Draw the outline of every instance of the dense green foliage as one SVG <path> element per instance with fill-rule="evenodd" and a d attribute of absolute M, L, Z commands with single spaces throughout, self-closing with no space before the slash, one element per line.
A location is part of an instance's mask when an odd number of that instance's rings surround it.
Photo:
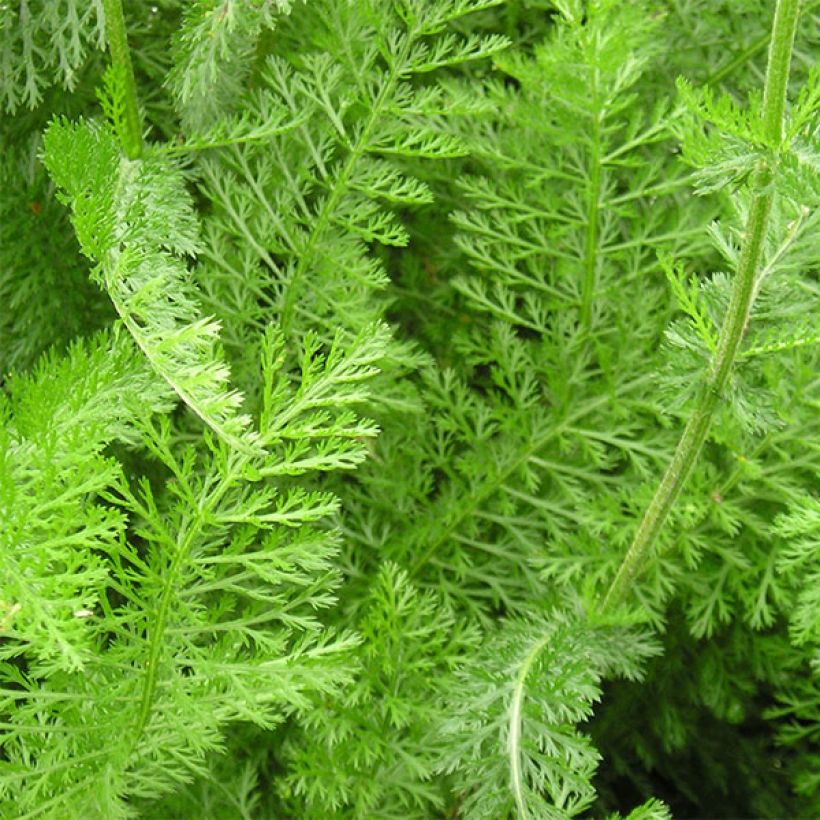
<path fill-rule="evenodd" d="M 488 818 L 820 817 L 820 375 L 817 346 L 820 71 L 813 65 L 820 15 L 816 0 L 266 0 L 128 1 L 14 0 L 0 4 L 0 817 L 15 818 Z"/>

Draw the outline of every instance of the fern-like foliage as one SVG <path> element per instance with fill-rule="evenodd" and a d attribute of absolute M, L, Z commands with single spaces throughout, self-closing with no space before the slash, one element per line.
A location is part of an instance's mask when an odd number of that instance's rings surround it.
<path fill-rule="evenodd" d="M 238 448 L 254 446 L 246 433 L 250 419 L 238 412 L 241 396 L 227 386 L 229 371 L 217 351 L 219 323 L 201 315 L 184 257 L 198 252 L 198 226 L 180 172 L 163 160 L 132 161 L 122 158 L 111 130 L 91 124 L 72 125 L 66 122 L 52 125 L 44 137 L 45 161 L 56 183 L 66 191 L 66 200 L 72 205 L 77 235 L 84 253 L 98 263 L 93 276 L 107 291 L 120 318 L 150 363 L 195 414 L 221 437 Z"/>
<path fill-rule="evenodd" d="M 91 48 L 102 48 L 104 41 L 104 20 L 102 0 L 53 2 L 49 0 L 12 0 L 0 9 L 0 99 L 6 112 L 14 112 L 21 104 L 33 108 L 41 101 L 44 89 L 57 82 L 69 90 L 75 86 L 77 73 Z"/>
<path fill-rule="evenodd" d="M 290 0 L 275 0 L 257 3 L 227 2 L 209 0 L 184 9 L 182 22 L 174 42 L 173 68 L 166 81 L 179 101 L 184 121 L 190 126 L 210 125 L 231 111 L 250 72 L 257 43 L 264 33 L 273 29 L 281 16 L 291 12 L 293 4 Z"/>
<path fill-rule="evenodd" d="M 472 209 L 455 215 L 459 244 L 481 276 L 455 279 L 455 284 L 479 310 L 537 334 L 542 332 L 554 310 L 573 310 L 586 328 L 609 302 L 605 297 L 612 287 L 625 288 L 637 280 L 644 283 L 656 270 L 655 255 L 658 249 L 687 250 L 687 238 L 702 234 L 701 226 L 683 221 L 662 204 L 685 183 L 681 173 L 650 147 L 670 140 L 668 104 L 662 102 L 648 111 L 633 106 L 636 91 L 655 53 L 651 42 L 657 22 L 640 5 L 594 2 L 587 9 L 580 3 L 562 4 L 562 16 L 551 35 L 529 58 L 513 55 L 497 59 L 498 66 L 517 83 L 513 94 L 504 87 L 489 87 L 500 112 L 475 147 L 480 154 L 509 169 L 501 185 L 482 177 L 465 181 L 464 190 Z M 541 159 L 548 148 L 551 160 L 546 166 Z"/>
<path fill-rule="evenodd" d="M 168 399 L 141 362 L 127 337 L 105 335 L 95 338 L 89 346 L 74 345 L 63 360 L 54 354 L 43 359 L 32 374 L 11 379 L 2 412 L 2 597 L 4 633 L 3 658 L 15 658 L 25 646 L 28 662 L 37 675 L 81 670 L 94 655 L 85 618 L 98 608 L 107 584 L 103 553 L 117 552 L 127 524 L 122 512 L 103 502 L 101 497 L 122 481 L 121 465 L 103 451 L 112 441 L 135 441 L 134 416 L 141 406 L 159 410 L 168 408 Z"/>
<path fill-rule="evenodd" d="M 466 817 L 562 818 L 575 816 L 588 808 L 595 796 L 590 781 L 599 758 L 588 738 L 578 731 L 577 724 L 590 716 L 593 703 L 600 697 L 600 679 L 607 674 L 639 679 L 643 662 L 659 650 L 645 634 L 603 626 L 591 626 L 569 612 L 554 610 L 522 621 L 504 623 L 498 634 L 490 637 L 482 651 L 472 658 L 471 668 L 456 673 L 444 729 L 447 739 L 447 753 L 441 765 L 446 772 L 454 772 L 456 788 L 461 797 L 460 812 Z"/>
<path fill-rule="evenodd" d="M 459 178 L 462 208 L 453 214 L 455 252 L 441 260 L 441 272 L 463 299 L 452 304 L 460 322 L 448 318 L 447 372 L 427 378 L 422 389 L 431 411 L 418 429 L 379 443 L 378 473 L 361 495 L 362 519 L 356 538 L 406 567 L 416 580 L 437 588 L 479 614 L 518 610 L 541 584 L 538 566 L 547 580 L 575 584 L 585 577 L 606 578 L 626 538 L 625 517 L 618 510 L 635 504 L 635 484 L 648 480 L 666 459 L 671 442 L 651 419 L 660 409 L 648 398 L 647 357 L 653 357 L 666 313 L 666 295 L 659 286 L 657 251 L 663 248 L 696 253 L 701 241 L 688 239 L 698 231 L 673 215 L 685 172 L 671 167 L 663 153 L 647 163 L 643 157 L 672 137 L 662 107 L 648 116 L 632 107 L 635 91 L 652 56 L 650 17 L 637 8 L 594 3 L 585 17 L 577 6 L 567 5 L 549 40 L 530 58 L 495 58 L 517 83 L 513 90 L 490 83 L 480 129 L 462 136 L 491 173 Z M 409 476 L 411 492 L 403 485 L 384 507 L 384 522 L 370 499 L 386 493 L 384 473 Z M 625 305 L 622 313 L 606 295 L 615 288 L 644 303 L 639 317 Z M 586 80 L 597 76 L 598 93 L 590 100 Z M 701 214 L 687 210 L 685 219 L 697 220 Z M 542 168 L 545 155 L 555 160 Z"/>
<path fill-rule="evenodd" d="M 430 188 L 407 172 L 403 164 L 407 158 L 440 159 L 465 153 L 463 142 L 438 127 L 447 107 L 447 95 L 436 82 L 414 82 L 440 68 L 494 53 L 505 45 L 504 38 L 461 38 L 443 32 L 447 23 L 493 2 L 408 3 L 320 3 L 312 3 L 310 15 L 294 15 L 278 30 L 285 43 L 294 43 L 269 60 L 261 75 L 263 84 L 293 118 L 305 117 L 307 122 L 265 146 L 238 146 L 200 165 L 204 193 L 214 204 L 214 216 L 205 223 L 206 254 L 213 262 L 202 277 L 210 297 L 231 325 L 258 322 L 263 315 L 279 317 L 287 337 L 305 327 L 319 328 L 326 339 L 339 327 L 355 329 L 381 315 L 386 305 L 373 295 L 387 284 L 384 268 L 371 246 L 404 247 L 409 239 L 397 210 L 431 203 Z M 407 352 L 395 354 L 418 364 Z M 306 50 L 300 44 L 308 40 L 316 45 Z"/>
<path fill-rule="evenodd" d="M 432 314 L 449 329 L 443 356 L 459 373 L 428 379 L 422 391 L 433 412 L 417 426 L 380 440 L 372 474 L 366 472 L 353 534 L 364 556 L 376 551 L 408 567 L 416 581 L 444 591 L 456 605 L 483 617 L 523 609 L 538 588 L 604 582 L 623 551 L 671 448 L 662 426 L 684 410 L 703 377 L 727 303 L 727 277 L 703 281 L 685 272 L 691 258 L 704 260 L 711 204 L 701 210 L 686 203 L 687 170 L 670 149 L 675 136 L 667 111 L 635 109 L 633 95 L 658 86 L 653 69 L 652 18 L 636 7 L 602 3 L 584 9 L 565 3 L 550 40 L 532 58 L 495 58 L 517 81 L 513 91 L 490 84 L 488 95 L 498 101 L 492 120 L 466 138 L 493 175 L 459 180 L 463 206 L 454 216 L 456 251 L 446 250 L 411 283 L 448 298 L 435 279 L 457 270 L 452 282 L 464 301 L 450 300 L 453 312 Z M 790 449 L 813 427 L 812 320 L 804 308 L 815 288 L 804 272 L 815 267 L 811 161 L 784 155 L 779 183 L 784 196 L 776 207 L 758 287 L 757 318 L 767 341 L 749 331 L 741 370 L 734 378 L 713 438 L 729 452 L 701 465 L 663 540 L 664 553 L 647 573 L 638 596 L 657 617 L 677 584 L 695 635 L 712 635 L 740 617 L 754 628 L 772 627 L 791 593 L 778 580 L 770 544 L 770 499 L 801 492 L 818 472 L 815 454 Z M 673 310 L 661 278 L 664 268 L 688 325 L 673 324 L 675 387 L 664 395 L 640 377 L 662 367 L 667 353 L 657 356 L 663 326 Z M 737 267 L 738 229 L 747 208 L 741 195 L 710 232 L 716 251 L 731 269 Z M 723 719 L 732 719 L 730 679 L 751 656 L 741 653 L 742 660 L 714 684 L 707 701 Z M 711 169 L 695 179 L 718 178 L 717 157 L 708 150 L 695 159 L 687 142 L 687 158 Z M 811 127 L 795 130 L 794 152 L 811 157 Z M 790 391 L 761 400 L 781 379 L 788 368 Z M 599 110 L 589 108 L 590 76 L 600 83 Z M 792 113 L 795 122 L 809 122 L 802 103 Z M 591 282 L 589 310 L 584 313 L 584 282 Z M 769 667 L 758 673 L 778 685 L 778 674 Z M 776 432 L 787 417 L 796 433 Z M 530 813 L 544 810 L 542 799 L 536 797 Z M 727 150 L 715 131 L 707 139 Z M 770 431 L 764 443 L 749 438 Z M 465 257 L 475 272 L 465 276 Z M 671 253 L 683 262 L 667 265 Z"/>
<path fill-rule="evenodd" d="M 285 748 L 290 770 L 280 787 L 294 816 L 427 817 L 442 810 L 446 804 L 441 784 L 433 777 L 445 740 L 437 736 L 441 722 L 447 719 L 447 708 L 442 702 L 446 678 L 478 646 L 478 632 L 456 621 L 452 611 L 432 594 L 420 594 L 397 567 L 386 563 L 378 574 L 368 597 L 364 600 L 357 626 L 363 642 L 360 649 L 361 667 L 354 684 L 342 696 L 317 708 Z"/>
<path fill-rule="evenodd" d="M 19 818 L 170 817 L 528 818 L 605 817 L 734 816 L 818 816 L 817 446 L 818 78 L 810 64 L 818 3 L 803 3 L 781 139 L 769 121 L 773 93 L 759 94 L 773 6 L 782 36 L 796 2 L 666 0 L 214 0 L 103 5 L 19 0 L 0 10 L 0 250 L 0 815 Z M 619 609 L 607 593 L 657 488 L 687 418 L 706 407 L 696 459 L 664 523 L 628 579 L 628 604 Z M 721 360 L 727 312 L 738 353 Z M 102 71 L 103 27 L 111 66 Z"/>
<path fill-rule="evenodd" d="M 24 816 L 76 816 L 126 816 L 125 798 L 154 798 L 202 770 L 203 753 L 220 747 L 220 725 L 241 719 L 272 727 L 284 710 L 305 708 L 307 691 L 332 691 L 345 677 L 342 655 L 354 643 L 350 637 L 335 638 L 321 629 L 314 612 L 333 602 L 335 538 L 325 527 L 314 525 L 337 509 L 333 496 L 285 483 L 277 489 L 265 479 L 311 468 L 288 458 L 314 440 L 324 469 L 343 468 L 352 456 L 332 453 L 333 444 L 373 433 L 348 414 L 328 411 L 363 399 L 360 383 L 371 375 L 385 340 L 376 332 L 341 354 L 308 358 L 298 391 L 276 374 L 275 339 L 270 335 L 262 380 L 267 386 L 259 442 L 278 456 L 233 450 L 206 434 L 203 448 L 176 443 L 166 416 L 153 421 L 142 411 L 132 411 L 143 442 L 170 476 L 162 494 L 147 480 L 132 484 L 104 462 L 85 457 L 83 468 L 91 473 L 84 492 L 102 494 L 108 504 L 88 508 L 71 488 L 63 500 L 59 484 L 42 489 L 39 502 L 45 506 L 49 492 L 64 506 L 74 503 L 74 517 L 60 516 L 58 526 L 70 525 L 65 537 L 66 572 L 83 569 L 72 583 L 78 592 L 59 596 L 53 587 L 51 611 L 37 617 L 49 591 L 22 587 L 19 602 L 4 594 L 5 620 L 21 617 L 22 633 L 6 642 L 2 710 L 6 720 L 0 794 Z M 34 664 L 25 639 L 37 628 L 41 641 L 63 662 Z M 61 532 L 51 532 L 45 519 L 40 537 L 44 556 Z M 57 436 L 61 429 L 46 411 L 43 420 Z M 109 402 L 104 408 L 109 427 L 118 428 Z M 85 652 L 67 651 L 81 639 Z M 128 538 L 124 539 L 125 513 L 130 519 Z M 33 758 L 39 763 L 32 771 L 25 763 Z M 84 434 L 79 416 L 76 435 Z"/>
<path fill-rule="evenodd" d="M 788 680 L 778 694 L 778 704 L 769 710 L 768 716 L 780 722 L 778 738 L 781 745 L 795 753 L 790 762 L 797 791 L 813 800 L 820 796 L 819 757 L 816 750 L 820 732 L 820 688 L 817 683 L 820 666 L 820 603 L 818 599 L 818 575 L 820 571 L 820 504 L 815 496 L 805 496 L 775 521 L 775 531 L 787 544 L 779 554 L 777 569 L 789 580 L 794 600 L 791 611 L 790 636 L 796 649 L 791 653 L 790 662 L 794 665 L 796 674 Z"/>
<path fill-rule="evenodd" d="M 817 601 L 818 593 L 817 577 L 820 540 L 820 504 L 816 498 L 810 496 L 804 498 L 792 507 L 788 513 L 779 517 L 776 522 L 776 533 L 787 540 L 789 546 L 779 557 L 779 571 L 796 579 L 801 578 L 800 590 L 792 621 L 792 635 L 795 643 L 820 643 L 820 608 Z"/>

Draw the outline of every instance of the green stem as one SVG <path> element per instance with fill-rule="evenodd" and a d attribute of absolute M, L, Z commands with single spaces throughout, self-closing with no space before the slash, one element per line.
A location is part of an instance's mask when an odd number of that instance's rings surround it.
<path fill-rule="evenodd" d="M 132 736 L 132 750 L 136 750 L 151 717 L 158 681 L 158 675 L 163 646 L 172 599 L 177 587 L 176 583 L 181 569 L 188 557 L 193 545 L 206 523 L 209 515 L 229 489 L 249 459 L 247 455 L 240 455 L 238 465 L 223 476 L 203 505 L 196 512 L 195 516 L 188 527 L 180 532 L 177 538 L 175 553 L 164 575 L 163 590 L 156 608 L 156 617 L 148 634 L 149 648 L 140 700 Z"/>
<path fill-rule="evenodd" d="M 601 121 L 597 113 L 592 125 L 591 141 L 593 146 L 592 161 L 592 168 L 587 195 L 587 220 L 584 253 L 584 269 L 581 298 L 580 322 L 583 328 L 588 329 L 591 321 L 593 301 L 598 277 L 599 251 L 598 245 L 599 239 L 599 215 L 601 200 L 602 165 L 601 144 Z M 598 68 L 593 71 L 592 98 L 596 98 L 598 85 Z"/>
<path fill-rule="evenodd" d="M 773 198 L 770 169 L 766 160 L 761 160 L 752 179 L 753 196 L 730 301 L 707 377 L 672 459 L 647 509 L 632 543 L 602 603 L 602 610 L 610 609 L 622 603 L 647 561 L 654 543 L 665 523 L 671 509 L 692 471 L 711 426 L 712 418 L 727 385 L 749 317 L 755 294 L 755 283 L 762 256 Z M 788 78 L 800 0 L 778 0 L 774 18 L 765 85 L 762 117 L 767 141 L 774 149 L 782 143 L 783 124 Z"/>
<path fill-rule="evenodd" d="M 127 157 L 132 160 L 140 157 L 143 148 L 141 120 L 139 110 L 135 79 L 127 40 L 125 23 L 121 0 L 103 0 L 106 31 L 112 64 L 120 75 L 123 86 L 124 100 L 124 133 L 120 135 L 123 144 L 122 147 Z"/>

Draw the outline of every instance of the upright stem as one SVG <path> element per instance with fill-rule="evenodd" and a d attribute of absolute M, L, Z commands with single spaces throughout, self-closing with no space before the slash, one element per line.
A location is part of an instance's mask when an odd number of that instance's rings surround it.
<path fill-rule="evenodd" d="M 706 380 L 700 391 L 695 408 L 686 426 L 670 463 L 647 509 L 632 543 L 602 603 L 602 610 L 610 609 L 623 601 L 646 563 L 653 545 L 666 520 L 675 501 L 692 471 L 711 425 L 712 418 L 726 387 L 749 317 L 755 293 L 755 283 L 761 260 L 773 198 L 770 168 L 765 160 L 760 160 L 752 179 L 753 196 L 746 226 L 745 235 L 729 304 Z M 777 0 L 769 51 L 762 117 L 767 141 L 774 149 L 782 144 L 783 124 L 787 86 L 800 0 Z"/>
<path fill-rule="evenodd" d="M 125 24 L 121 0 L 103 0 L 106 31 L 112 64 L 119 73 L 123 84 L 125 114 L 124 119 L 124 132 L 121 137 L 123 143 L 122 147 L 127 157 L 132 160 L 140 157 L 143 148 L 141 119 L 139 112 L 135 79 L 127 40 Z"/>

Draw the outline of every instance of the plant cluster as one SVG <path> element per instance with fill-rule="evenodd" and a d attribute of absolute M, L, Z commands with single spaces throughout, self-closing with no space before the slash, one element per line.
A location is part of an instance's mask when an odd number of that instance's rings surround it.
<path fill-rule="evenodd" d="M 529 818 L 808 817 L 820 815 L 820 436 L 817 302 L 820 183 L 820 74 L 813 62 L 819 21 L 817 0 L 154 0 L 13 0 L 0 4 L 0 816 L 12 818 Z"/>

